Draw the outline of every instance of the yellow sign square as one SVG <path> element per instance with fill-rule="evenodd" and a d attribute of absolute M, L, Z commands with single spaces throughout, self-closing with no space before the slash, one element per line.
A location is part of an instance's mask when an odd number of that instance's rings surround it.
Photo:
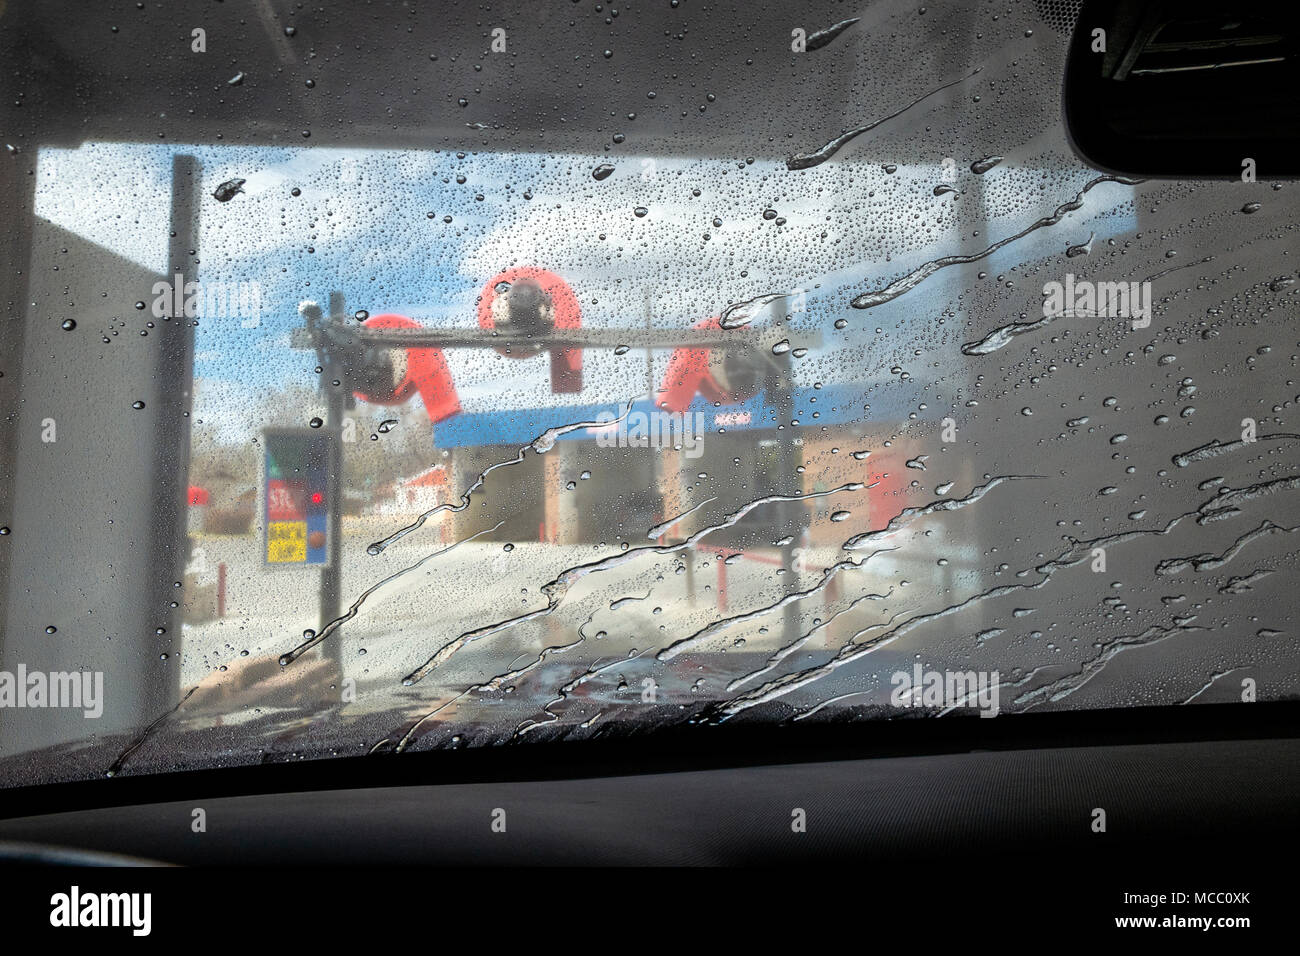
<path fill-rule="evenodd" d="M 301 563 L 307 560 L 307 521 L 278 521 L 268 523 L 267 538 L 267 563 Z"/>

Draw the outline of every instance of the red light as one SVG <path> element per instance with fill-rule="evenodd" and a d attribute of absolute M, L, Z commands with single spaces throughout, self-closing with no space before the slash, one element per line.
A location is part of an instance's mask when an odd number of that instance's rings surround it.
<path fill-rule="evenodd" d="M 312 505 L 319 505 L 323 503 L 324 495 L 320 492 L 313 492 L 310 498 Z"/>

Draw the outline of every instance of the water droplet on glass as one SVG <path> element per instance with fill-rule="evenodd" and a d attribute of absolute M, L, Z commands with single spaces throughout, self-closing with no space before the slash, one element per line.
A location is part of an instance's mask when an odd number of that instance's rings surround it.
<path fill-rule="evenodd" d="M 1068 246 L 1065 251 L 1065 255 L 1071 258 L 1089 254 L 1096 233 L 1091 233 L 1088 239 L 1083 243 Z"/>
<path fill-rule="evenodd" d="M 218 185 L 212 194 L 214 198 L 223 203 L 228 202 L 236 195 L 243 192 L 242 187 L 246 180 L 242 178 L 236 178 L 224 182 Z"/>

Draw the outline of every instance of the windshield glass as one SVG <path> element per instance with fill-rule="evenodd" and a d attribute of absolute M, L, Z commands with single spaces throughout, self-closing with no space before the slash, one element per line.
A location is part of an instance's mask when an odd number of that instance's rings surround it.
<path fill-rule="evenodd" d="M 65 88 L 50 89 L 27 52 L 7 116 L 4 208 L 22 235 L 7 242 L 0 519 L 0 783 L 11 785 L 115 773 L 643 732 L 670 725 L 966 716 L 1296 697 L 1300 663 L 1291 643 L 1296 473 L 1295 198 L 1281 183 L 1138 181 L 1089 168 L 1072 155 L 1060 120 L 1059 87 L 1074 5 L 1054 2 L 931 12 L 893 2 L 818 17 L 761 9 L 722 17 L 676 1 L 639 13 L 584 3 L 495 27 L 465 10 L 456 43 L 401 40 L 382 80 L 364 54 L 406 22 L 262 8 L 262 22 L 183 27 L 173 13 L 133 8 L 79 53 L 76 25 L 11 4 L 0 25 L 67 63 Z M 168 83 L 152 55 L 185 62 L 177 84 L 200 104 L 143 86 Z M 119 78 L 106 62 L 129 48 L 142 76 Z M 704 33 L 717 48 L 711 60 L 683 52 Z"/>

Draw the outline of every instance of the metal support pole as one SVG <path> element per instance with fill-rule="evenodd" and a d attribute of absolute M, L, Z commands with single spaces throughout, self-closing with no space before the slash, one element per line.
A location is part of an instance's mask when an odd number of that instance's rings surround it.
<path fill-rule="evenodd" d="M 795 417 L 792 361 L 789 352 L 774 356 L 774 372 L 768 379 L 768 396 L 777 410 L 778 424 L 786 427 L 777 433 L 779 482 L 798 480 L 797 470 L 800 458 L 795 441 L 795 432 L 790 424 Z M 790 539 L 781 547 L 781 566 L 783 570 L 783 590 L 787 596 L 798 590 L 799 581 L 795 566 L 795 551 L 802 522 L 800 513 L 805 507 L 801 501 L 786 501 L 780 505 L 780 524 L 784 538 Z M 783 610 L 783 642 L 793 641 L 799 634 L 799 613 L 795 602 L 790 602 Z M 801 493 L 801 484 L 789 493 Z"/>
<path fill-rule="evenodd" d="M 323 367 L 321 386 L 325 392 L 327 411 L 326 505 L 328 513 L 328 562 L 320 571 L 320 625 L 322 629 L 342 614 L 342 568 L 343 420 L 347 407 L 348 385 L 345 370 L 331 351 L 326 349 L 326 363 Z M 329 295 L 329 317 L 343 316 L 345 303 L 343 293 L 335 291 Z M 341 639 L 337 636 L 326 644 L 326 653 L 341 664 Z"/>
<path fill-rule="evenodd" d="M 172 608 L 173 601 L 183 607 L 185 600 L 174 584 L 182 581 L 190 556 L 187 520 L 187 488 L 190 464 L 191 418 L 193 387 L 194 323 L 182 310 L 178 315 L 173 307 L 158 330 L 162 338 L 152 397 L 159 411 L 156 447 L 167 451 L 156 456 L 154 472 L 155 505 L 151 519 L 153 541 L 157 542 L 155 579 L 151 603 L 155 624 L 154 655 L 180 652 L 182 608 Z M 201 167 L 195 156 L 178 154 L 172 157 L 170 227 L 167 264 L 167 281 L 185 283 L 198 278 L 189 269 L 197 269 L 198 225 Z M 161 702 L 164 707 L 180 699 L 180 672 L 178 668 L 170 698 Z"/>
<path fill-rule="evenodd" d="M 686 550 L 685 561 L 685 570 L 686 587 L 689 606 L 693 608 L 696 604 L 695 577 L 695 565 L 698 553 L 694 547 L 691 547 Z"/>
<path fill-rule="evenodd" d="M 226 611 L 227 579 L 227 566 L 225 562 L 219 562 L 218 567 L 217 598 L 217 619 L 224 619 Z"/>
<path fill-rule="evenodd" d="M 0 409 L 15 410 L 20 408 L 20 386 L 28 319 L 27 310 L 31 252 L 35 218 L 35 152 L 21 162 L 13 158 L 0 165 L 0 208 L 6 209 L 6 228 L 0 232 L 0 259 L 10 264 L 0 275 Z M 10 463 L 16 461 L 18 441 L 18 414 L 0 415 L 0 460 Z M 11 472 L 0 484 L 0 527 L 20 528 L 14 506 L 17 479 Z M 0 547 L 0 602 L 8 601 L 10 564 L 13 547 Z M 23 72 L 15 62 L 3 83 L 8 99 Z M 0 615 L 0 652 L 4 647 L 8 615 Z"/>

